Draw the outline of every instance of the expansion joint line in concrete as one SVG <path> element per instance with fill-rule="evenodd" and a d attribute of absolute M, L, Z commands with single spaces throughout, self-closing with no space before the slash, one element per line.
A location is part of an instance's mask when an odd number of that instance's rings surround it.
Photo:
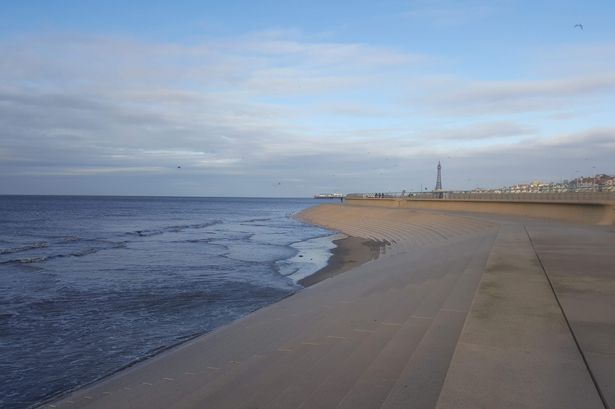
<path fill-rule="evenodd" d="M 608 404 L 605 398 L 593 372 L 581 347 L 563 307 L 558 297 L 553 284 L 536 249 L 533 241 L 524 223 L 523 226 L 533 251 L 545 276 L 566 324 L 583 361 L 600 399 L 605 409 L 611 409 Z"/>

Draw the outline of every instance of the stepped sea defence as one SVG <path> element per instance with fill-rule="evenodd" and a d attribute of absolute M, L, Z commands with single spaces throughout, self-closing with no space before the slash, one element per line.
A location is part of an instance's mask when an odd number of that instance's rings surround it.
<path fill-rule="evenodd" d="M 301 213 L 299 218 L 363 239 L 388 243 L 376 259 L 307 288 L 297 294 L 115 376 L 54 403 L 54 407 L 181 408 L 386 408 L 521 407 L 595 408 L 613 404 L 612 371 L 612 314 L 593 314 L 597 305 L 612 310 L 615 255 L 608 251 L 615 243 L 612 228 L 505 216 L 346 206 L 337 204 L 316 206 Z M 573 249 L 574 263 L 558 263 L 555 254 Z M 574 237 L 593 243 L 591 247 L 578 244 Z"/>

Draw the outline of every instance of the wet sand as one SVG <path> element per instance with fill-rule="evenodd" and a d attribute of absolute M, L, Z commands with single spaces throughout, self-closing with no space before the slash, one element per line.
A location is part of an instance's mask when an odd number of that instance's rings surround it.
<path fill-rule="evenodd" d="M 615 332 L 615 253 L 615 235 L 613 229 L 506 216 L 331 205 L 323 205 L 308 209 L 300 215 L 303 220 L 339 231 L 354 238 L 345 242 L 356 250 L 338 250 L 339 267 L 348 266 L 356 251 L 365 253 L 365 241 L 387 242 L 378 258 L 338 274 L 322 273 L 323 280 L 286 299 L 81 390 L 49 405 L 58 408 L 248 408 L 328 408 L 335 409 L 409 408 L 605 408 L 604 402 L 615 402 L 613 385 Z"/>
<path fill-rule="evenodd" d="M 332 255 L 328 261 L 326 266 L 313 274 L 298 281 L 301 286 L 308 287 L 326 279 L 330 278 L 370 261 L 378 258 L 385 250 L 386 242 L 366 239 L 358 237 L 345 237 L 339 239 L 333 240 L 336 246 L 332 251 Z"/>

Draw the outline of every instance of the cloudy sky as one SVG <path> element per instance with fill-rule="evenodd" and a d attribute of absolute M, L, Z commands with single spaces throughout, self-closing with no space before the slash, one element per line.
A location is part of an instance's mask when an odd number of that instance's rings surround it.
<path fill-rule="evenodd" d="M 0 4 L 0 194 L 89 194 L 237 196 L 308 196 L 321 192 L 364 192 L 433 189 L 437 161 L 442 161 L 444 189 L 493 187 L 534 180 L 557 181 L 582 175 L 615 172 L 615 3 L 603 1 L 465 1 L 359 1 L 71 1 L 21 0 Z"/>

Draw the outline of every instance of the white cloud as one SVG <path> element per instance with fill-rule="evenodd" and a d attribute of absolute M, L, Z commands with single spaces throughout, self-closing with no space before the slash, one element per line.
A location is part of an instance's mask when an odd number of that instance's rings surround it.
<path fill-rule="evenodd" d="M 481 140 L 488 139 L 495 140 L 508 137 L 515 137 L 530 134 L 536 131 L 534 128 L 511 122 L 500 121 L 496 122 L 477 123 L 467 126 L 458 126 L 424 131 L 420 134 L 422 138 L 430 140 L 439 140 L 462 141 Z"/>
<path fill-rule="evenodd" d="M 587 154 L 602 162 L 605 152 L 613 153 L 613 145 L 605 142 L 611 134 L 609 122 L 585 125 L 585 129 L 604 126 L 605 131 L 580 132 L 585 142 L 543 138 L 545 123 L 520 114 L 533 111 L 559 115 L 558 123 L 579 118 L 577 105 L 608 97 L 615 87 L 615 78 L 609 74 L 538 79 L 531 81 L 468 81 L 454 73 L 434 74 L 433 64 L 443 62 L 435 58 L 367 44 L 311 41 L 289 32 L 275 32 L 221 40 L 208 40 L 196 45 L 152 43 L 124 39 L 69 36 L 33 37 L 0 41 L 0 149 L 0 173 L 5 192 L 14 192 L 17 186 L 29 186 L 29 193 L 61 184 L 62 177 L 84 178 L 82 184 L 90 192 L 93 177 L 107 178 L 109 190 L 117 183 L 132 183 L 136 193 L 179 194 L 221 194 L 236 188 L 247 194 L 277 194 L 272 179 L 296 184 L 278 194 L 309 194 L 317 186 L 347 188 L 377 190 L 384 180 L 393 187 L 431 170 L 432 161 L 450 156 L 469 158 L 476 169 L 491 163 L 494 155 L 516 159 L 500 160 L 500 166 L 517 166 L 525 158 L 559 154 L 557 161 L 585 144 L 602 150 Z M 411 103 L 399 104 L 403 96 L 411 95 Z M 503 171 L 487 172 L 495 181 Z M 44 178 L 56 178 L 56 184 L 48 184 Z M 143 186 L 161 191 L 137 191 Z M 190 185 L 190 191 L 176 190 Z M 438 66 L 444 72 L 449 66 Z"/>
<path fill-rule="evenodd" d="M 564 109 L 581 100 L 593 97 L 609 97 L 615 89 L 615 76 L 610 73 L 603 74 L 599 76 L 595 75 L 556 79 L 545 79 L 529 81 L 449 81 L 430 97 L 432 104 L 442 109 L 443 113 L 479 115 L 491 115 L 495 113 L 517 113 L 537 111 L 547 111 Z"/>
<path fill-rule="evenodd" d="M 166 172 L 164 168 L 150 167 L 81 167 L 77 168 L 66 168 L 61 170 L 57 170 L 52 168 L 44 168 L 36 170 L 31 170 L 18 172 L 18 175 L 23 176 L 79 176 L 96 175 L 119 174 L 142 173 L 148 173 L 146 174 Z"/>

